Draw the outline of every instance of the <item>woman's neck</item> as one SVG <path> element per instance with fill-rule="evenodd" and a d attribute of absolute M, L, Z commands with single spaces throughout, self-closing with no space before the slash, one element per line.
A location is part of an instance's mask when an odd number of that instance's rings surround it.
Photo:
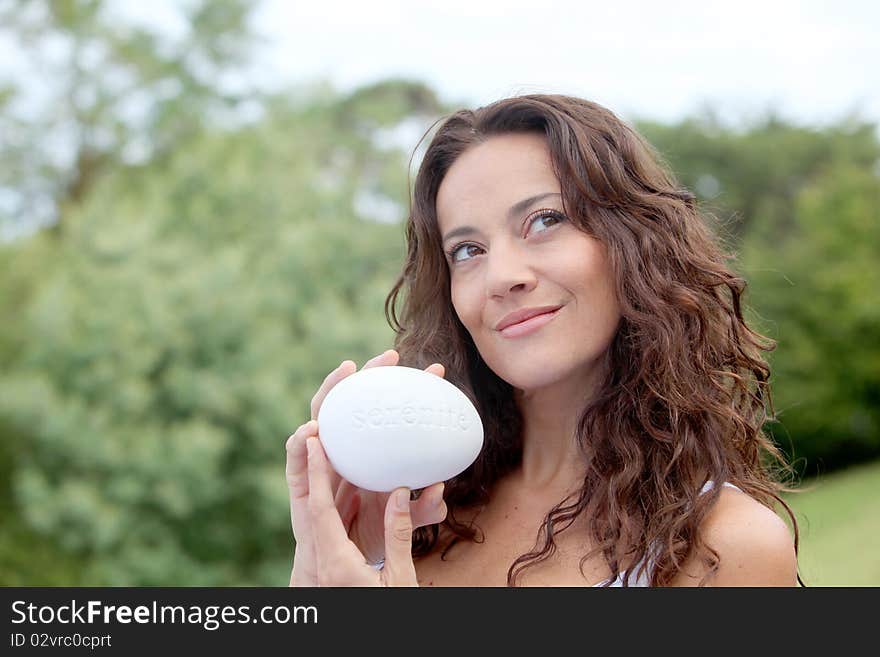
<path fill-rule="evenodd" d="M 538 490 L 549 486 L 567 488 L 576 485 L 578 489 L 583 481 L 586 464 L 577 436 L 577 424 L 584 407 L 597 389 L 600 377 L 598 372 L 592 371 L 587 374 L 560 381 L 552 385 L 531 391 L 516 390 L 516 400 L 523 419 L 523 457 L 518 473 L 519 484 L 524 488 Z"/>

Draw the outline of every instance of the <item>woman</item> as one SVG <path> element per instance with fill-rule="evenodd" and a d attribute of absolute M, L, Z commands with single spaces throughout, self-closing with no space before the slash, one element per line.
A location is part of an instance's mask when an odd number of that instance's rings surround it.
<path fill-rule="evenodd" d="M 386 315 L 397 333 L 395 347 L 364 366 L 406 364 L 443 376 L 469 394 L 483 419 L 486 443 L 476 462 L 456 478 L 427 488 L 413 502 L 405 488 L 385 495 L 357 490 L 332 472 L 318 439 L 317 412 L 328 390 L 357 367 L 348 360 L 326 378 L 312 401 L 312 418 L 288 439 L 288 477 L 296 550 L 291 585 L 656 585 L 797 585 L 797 525 L 767 465 L 782 458 L 761 431 L 770 402 L 767 365 L 759 353 L 773 346 L 745 325 L 740 304 L 746 283 L 730 270 L 700 216 L 690 193 L 678 187 L 646 142 L 605 108 L 575 97 L 536 95 L 502 100 L 479 110 L 457 112 L 439 127 L 420 165 L 407 230 L 408 251 L 404 269 L 386 301 Z M 791 519 L 795 536 L 772 508 L 779 504 Z"/>

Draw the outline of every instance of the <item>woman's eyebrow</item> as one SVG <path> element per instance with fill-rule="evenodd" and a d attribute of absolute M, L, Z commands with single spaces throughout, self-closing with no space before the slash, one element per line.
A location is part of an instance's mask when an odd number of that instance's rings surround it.
<path fill-rule="evenodd" d="M 524 199 L 513 204 L 508 211 L 508 221 L 514 219 L 530 207 L 540 201 L 553 196 L 561 197 L 561 193 L 555 192 L 548 192 L 535 195 Z M 461 226 L 449 231 L 442 239 L 443 244 L 453 238 L 478 232 L 476 229 L 470 226 Z"/>

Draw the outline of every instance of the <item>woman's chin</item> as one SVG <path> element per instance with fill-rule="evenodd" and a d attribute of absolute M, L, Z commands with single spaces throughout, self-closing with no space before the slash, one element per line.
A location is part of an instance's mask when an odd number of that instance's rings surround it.
<path fill-rule="evenodd" d="M 571 372 L 556 372 L 544 370 L 539 373 L 530 368 L 530 371 L 521 371 L 509 370 L 498 373 L 500 378 L 504 380 L 519 392 L 527 395 L 545 389 L 553 387 L 563 382 L 570 377 Z"/>
<path fill-rule="evenodd" d="M 601 379 L 601 360 L 592 360 L 578 368 L 572 368 L 570 359 L 563 363 L 554 364 L 551 358 L 544 359 L 524 358 L 522 364 L 512 363 L 509 359 L 502 368 L 492 368 L 500 378 L 512 386 L 521 395 L 530 396 L 543 391 L 555 391 L 558 395 L 569 389 L 576 389 L 586 393 Z"/>

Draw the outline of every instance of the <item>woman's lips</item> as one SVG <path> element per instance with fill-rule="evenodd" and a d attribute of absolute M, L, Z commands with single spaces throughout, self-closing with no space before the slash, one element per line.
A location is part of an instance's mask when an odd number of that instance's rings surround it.
<path fill-rule="evenodd" d="M 550 312 L 538 315 L 521 322 L 509 326 L 499 331 L 501 335 L 507 338 L 514 338 L 524 336 L 533 333 L 551 321 L 552 321 L 561 308 Z"/>

